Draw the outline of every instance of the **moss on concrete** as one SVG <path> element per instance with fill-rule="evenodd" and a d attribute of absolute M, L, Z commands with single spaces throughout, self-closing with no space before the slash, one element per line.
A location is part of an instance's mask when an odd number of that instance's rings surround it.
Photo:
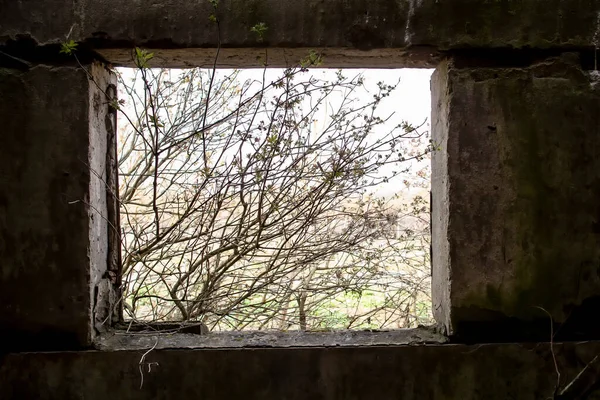
<path fill-rule="evenodd" d="M 502 110 L 511 110 L 504 137 L 510 153 L 506 170 L 510 172 L 516 195 L 515 201 L 508 210 L 506 223 L 518 227 L 513 231 L 514 253 L 507 262 L 514 263 L 514 288 L 503 294 L 505 306 L 511 315 L 541 315 L 534 307 L 542 307 L 551 313 L 557 321 L 564 322 L 568 316 L 570 306 L 580 304 L 585 296 L 600 294 L 599 290 L 582 281 L 583 275 L 594 276 L 597 284 L 600 261 L 600 238 L 593 228 L 594 221 L 600 218 L 596 204 L 600 191 L 600 172 L 596 172 L 600 166 L 593 153 L 598 131 L 597 119 L 591 116 L 598 115 L 600 94 L 592 89 L 586 76 L 576 65 L 559 62 L 551 64 L 541 64 L 519 74 L 521 79 L 513 79 L 504 87 L 507 91 L 496 96 Z M 511 107 L 509 103 L 514 102 L 515 94 L 524 107 Z"/>

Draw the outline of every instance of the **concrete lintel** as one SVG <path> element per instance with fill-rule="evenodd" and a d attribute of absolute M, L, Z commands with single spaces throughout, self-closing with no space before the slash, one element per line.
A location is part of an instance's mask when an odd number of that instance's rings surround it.
<path fill-rule="evenodd" d="M 126 351 L 99 351 L 8 354 L 0 362 L 0 390 L 3 399 L 62 399 L 79 398 L 104 400 L 109 392 L 118 399 L 201 399 L 205 400 L 228 399 L 349 400 L 358 399 L 449 400 L 502 399 L 534 400 L 553 398 L 554 393 L 560 393 L 600 352 L 600 342 L 556 344 L 545 343 L 529 344 L 397 346 L 369 346 L 354 348 L 293 348 L 170 350 L 145 349 Z M 582 375 L 575 388 L 580 392 L 569 398 L 583 398 L 598 377 L 596 367 L 592 364 Z M 598 399 L 598 393 L 592 393 L 587 399 Z M 557 372 L 560 376 L 557 388 Z"/>
<path fill-rule="evenodd" d="M 350 47 L 340 48 L 311 48 L 307 47 L 289 48 L 269 48 L 261 47 L 239 48 L 221 48 L 218 55 L 216 49 L 212 48 L 178 49 L 153 49 L 154 57 L 149 64 L 152 67 L 187 68 L 195 67 L 212 68 L 215 63 L 218 68 L 262 68 L 266 66 L 274 68 L 283 68 L 296 66 L 314 50 L 323 58 L 322 68 L 434 68 L 438 63 L 441 56 L 438 51 L 430 47 L 425 46 L 406 49 L 386 49 L 358 50 Z M 131 49 L 99 48 L 94 50 L 105 59 L 118 66 L 135 67 Z"/>

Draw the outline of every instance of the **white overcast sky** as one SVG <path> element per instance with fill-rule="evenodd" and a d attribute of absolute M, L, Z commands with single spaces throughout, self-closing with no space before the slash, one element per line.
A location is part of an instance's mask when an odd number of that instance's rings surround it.
<path fill-rule="evenodd" d="M 419 132 L 430 132 L 431 99 L 430 90 L 430 79 L 434 69 L 350 69 L 343 72 L 346 76 L 350 77 L 360 73 L 364 76 L 366 86 L 370 92 L 375 93 L 377 81 L 382 81 L 387 84 L 394 84 L 399 81 L 397 88 L 390 97 L 382 101 L 378 109 L 384 115 L 395 114 L 389 126 L 393 126 L 403 120 L 416 127 L 424 123 Z M 391 196 L 400 190 L 412 192 L 403 185 L 403 175 L 389 181 L 378 186 L 377 194 L 381 196 Z M 316 77 L 326 77 L 332 80 L 336 70 L 320 69 L 313 72 Z M 414 170 L 422 168 L 430 163 L 429 159 L 418 162 L 410 162 L 410 166 Z M 395 166 L 388 166 L 381 169 L 382 174 L 390 174 L 392 170 L 399 169 Z M 323 110 L 323 118 L 327 112 Z M 406 163 L 401 166 L 406 168 Z"/>
<path fill-rule="evenodd" d="M 408 122 L 414 126 L 418 126 L 426 122 L 420 130 L 430 132 L 430 80 L 433 69 L 349 69 L 343 71 L 344 76 L 351 77 L 361 73 L 365 79 L 365 85 L 370 92 L 375 93 L 377 88 L 377 82 L 382 81 L 387 84 L 394 84 L 399 81 L 397 88 L 390 97 L 381 102 L 379 107 L 380 115 L 387 115 L 394 113 L 394 118 L 389 126 L 393 126 L 403 120 Z M 377 189 L 377 194 L 383 196 L 389 196 L 401 190 L 407 190 L 402 184 L 402 176 L 382 185 Z M 246 79 L 261 80 L 263 71 L 258 69 L 242 70 L 239 76 L 240 82 Z M 337 69 L 311 69 L 311 74 L 317 78 L 333 80 Z M 265 77 L 267 82 L 275 80 L 282 75 L 282 69 L 268 69 Z M 133 69 L 119 68 L 119 72 L 128 83 L 133 76 Z M 412 169 L 421 168 L 430 162 L 426 160 L 419 163 L 411 162 Z M 382 170 L 382 173 L 389 174 L 395 168 L 391 166 Z M 219 74 L 227 75 L 231 73 L 231 70 L 217 70 Z M 322 109 L 323 119 L 327 116 L 328 110 Z M 336 100 L 333 96 L 330 100 L 335 106 Z"/>

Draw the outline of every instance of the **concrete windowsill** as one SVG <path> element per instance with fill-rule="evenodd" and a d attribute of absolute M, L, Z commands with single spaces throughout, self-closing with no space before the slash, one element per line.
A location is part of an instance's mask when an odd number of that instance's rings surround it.
<path fill-rule="evenodd" d="M 299 331 L 281 332 L 256 331 L 248 332 L 219 332 L 204 334 L 149 332 L 129 332 L 116 330 L 99 336 L 94 343 L 97 350 L 120 350 L 165 349 L 224 348 L 260 348 L 337 347 L 386 346 L 434 344 L 443 344 L 448 342 L 448 338 L 429 328 L 416 328 L 414 329 L 404 329 L 380 331 L 342 331 L 320 332 L 303 332 Z"/>

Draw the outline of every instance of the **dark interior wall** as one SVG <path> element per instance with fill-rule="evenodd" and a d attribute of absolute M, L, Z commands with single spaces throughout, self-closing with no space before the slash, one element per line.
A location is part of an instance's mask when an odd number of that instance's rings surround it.
<path fill-rule="evenodd" d="M 216 14 L 220 21 L 220 36 L 209 16 L 215 12 L 209 1 L 165 0 L 140 1 L 94 0 L 68 1 L 0 0 L 0 44 L 6 47 L 1 51 L 24 58 L 56 60 L 57 52 L 44 51 L 68 39 L 82 44 L 81 48 L 97 51 L 114 64 L 132 65 L 131 48 L 137 46 L 153 48 L 156 54 L 155 64 L 172 67 L 212 65 L 216 47 L 221 46 L 223 51 L 221 63 L 228 66 L 260 67 L 264 52 L 255 49 L 270 47 L 269 63 L 273 66 L 284 66 L 289 60 L 303 58 L 309 49 L 317 49 L 325 54 L 326 65 L 333 67 L 351 66 L 430 67 L 439 61 L 439 53 L 464 49 L 526 49 L 531 50 L 576 49 L 592 50 L 598 43 L 600 1 L 596 0 L 393 0 L 220 0 Z M 268 29 L 262 40 L 250 30 L 257 23 L 264 23 Z"/>
<path fill-rule="evenodd" d="M 600 93 L 596 74 L 582 69 L 579 55 L 566 53 L 559 57 L 549 58 L 521 67 L 486 67 L 462 66 L 458 57 L 442 63 L 435 74 L 432 101 L 439 114 L 433 128 L 433 141 L 441 150 L 433 153 L 433 192 L 434 244 L 434 294 L 438 321 L 444 320 L 450 334 L 463 335 L 471 340 L 541 340 L 548 335 L 548 319 L 562 326 L 556 339 L 587 339 L 600 337 L 599 321 L 594 316 L 600 294 L 600 218 L 597 201 L 600 194 L 600 177 L 597 163 Z"/>
<path fill-rule="evenodd" d="M 0 69 L 0 117 L 4 121 L 0 149 L 0 284 L 0 331 L 3 338 L 2 349 L 77 348 L 90 346 L 95 332 L 92 326 L 95 302 L 106 266 L 107 255 L 106 180 L 106 160 L 107 138 L 104 118 L 107 111 L 107 100 L 80 68 L 36 66 L 28 70 Z M 97 65 L 90 68 L 99 85 L 107 85 L 111 78 Z"/>
<path fill-rule="evenodd" d="M 203 349 L 156 350 L 142 357 L 146 351 L 126 351 L 14 354 L 5 357 L 0 368 L 0 388 L 4 399 L 74 399 L 99 400 L 108 397 L 119 399 L 193 399 L 220 400 L 224 399 L 351 400 L 363 399 L 448 400 L 504 400 L 508 399 L 533 400 L 552 398 L 557 384 L 557 373 L 550 346 L 546 344 L 526 344 L 398 346 L 351 348 L 321 348 Z M 600 352 L 599 343 L 557 345 L 552 348 L 557 358 L 557 368 L 561 375 L 559 392 Z M 598 370 L 591 368 L 580 383 L 589 385 L 597 376 Z M 600 399 L 600 394 L 596 393 L 586 399 Z"/>
<path fill-rule="evenodd" d="M 208 17 L 213 12 L 208 1 L 68 1 L 0 0 L 0 117 L 4 122 L 0 145 L 0 390 L 1 398 L 152 398 L 369 399 L 373 398 L 458 399 L 544 399 L 566 390 L 562 398 L 599 398 L 596 392 L 598 332 L 592 323 L 564 327 L 573 321 L 596 321 L 598 313 L 597 195 L 600 185 L 597 176 L 597 71 L 591 71 L 600 30 L 598 0 L 488 0 L 325 1 L 221 0 L 217 13 L 221 21 L 221 41 Z M 438 67 L 432 86 L 433 133 L 439 149 L 434 155 L 433 206 L 435 308 L 437 321 L 454 340 L 469 341 L 471 345 L 447 343 L 394 346 L 287 348 L 268 348 L 211 349 L 207 348 L 92 350 L 95 336 L 108 330 L 105 322 L 112 314 L 114 277 L 110 274 L 107 194 L 103 189 L 103 171 L 106 167 L 112 118 L 105 92 L 113 80 L 101 62 L 130 66 L 132 46 L 151 47 L 158 67 L 205 66 L 213 64 L 217 46 L 222 46 L 220 66 L 256 67 L 267 47 L 272 67 L 303 58 L 311 48 L 324 54 L 327 67 Z M 92 81 L 71 58 L 58 52 L 66 39 L 78 42 L 78 60 L 92 71 Z M 558 332 L 565 340 L 586 339 L 589 343 L 548 344 L 550 320 L 564 324 Z M 249 30 L 260 21 L 269 27 L 262 43 Z M 520 343 L 487 345 L 488 341 Z"/>

